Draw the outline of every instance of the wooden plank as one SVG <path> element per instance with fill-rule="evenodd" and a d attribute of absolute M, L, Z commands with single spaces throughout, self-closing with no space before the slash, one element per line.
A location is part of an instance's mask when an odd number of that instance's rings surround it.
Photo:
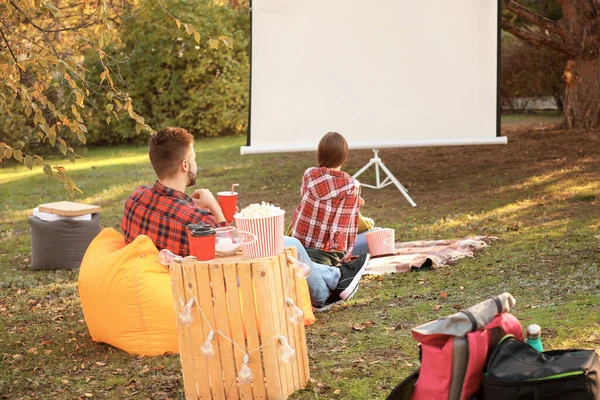
<path fill-rule="evenodd" d="M 305 324 L 297 325 L 297 329 L 300 335 L 298 349 L 296 349 L 297 355 L 301 362 L 301 388 L 305 388 L 310 378 L 310 371 L 306 341 Z M 307 285 L 306 279 L 297 277 L 293 268 L 290 268 L 290 272 L 295 284 L 296 292 L 296 299 L 300 299 L 300 285 Z M 295 258 L 297 258 L 297 248 L 289 248 L 285 250 Z"/>
<path fill-rule="evenodd" d="M 193 350 L 191 342 L 191 337 L 189 328 L 181 325 L 179 319 L 179 314 L 182 309 L 182 304 L 188 303 L 189 295 L 184 287 L 185 283 L 182 273 L 182 263 L 172 263 L 170 266 L 170 275 L 172 283 L 173 293 L 173 300 L 177 325 L 180 359 L 184 385 L 185 398 L 189 400 L 198 398 L 196 387 L 195 366 L 193 356 Z"/>
<path fill-rule="evenodd" d="M 295 350 L 293 337 L 290 337 L 288 327 L 286 297 L 284 294 L 284 283 L 282 280 L 282 260 L 287 266 L 287 261 L 285 261 L 285 254 L 284 253 L 274 257 L 271 273 L 269 274 L 272 286 L 275 288 L 275 296 L 271 295 L 272 307 L 274 311 L 274 318 L 279 334 L 285 337 L 289 345 Z M 280 372 L 282 383 L 282 391 L 287 396 L 294 392 L 293 366 L 294 362 L 286 363 L 279 359 Z M 281 358 L 282 352 L 282 346 L 278 343 L 278 353 Z"/>
<path fill-rule="evenodd" d="M 288 265 L 287 257 L 287 253 L 283 252 L 279 256 L 281 268 L 281 278 L 284 291 L 285 309 L 285 314 L 288 338 L 290 345 L 296 352 L 296 358 L 292 364 L 293 391 L 300 389 L 300 375 L 301 357 L 299 351 L 299 333 L 297 325 L 293 323 L 289 320 L 293 308 L 287 305 L 287 297 L 293 300 L 297 307 L 298 303 L 295 291 L 295 283 L 293 277 L 291 277 L 290 272 L 294 268 L 290 265 Z"/>
<path fill-rule="evenodd" d="M 225 263 L 223 266 L 229 317 L 231 336 L 232 339 L 241 349 L 234 347 L 234 355 L 236 367 L 236 372 L 239 371 L 243 363 L 243 356 L 248 350 L 245 337 L 242 307 L 240 301 L 240 296 L 241 292 L 238 286 L 238 275 L 237 271 L 238 265 L 231 263 Z M 239 383 L 239 391 L 240 399 L 245 400 L 253 400 L 252 385 Z M 249 271 L 249 266 L 245 266 Z"/>
<path fill-rule="evenodd" d="M 44 212 L 62 216 L 79 216 L 94 213 L 100 212 L 101 209 L 100 206 L 67 201 L 62 201 L 58 202 L 41 204 L 38 208 L 40 212 Z"/>
<path fill-rule="evenodd" d="M 191 349 L 189 350 L 194 362 L 194 373 L 197 397 L 201 399 L 212 399 L 212 394 L 209 370 L 206 358 L 201 355 L 199 349 L 208 334 L 209 329 L 206 328 L 199 308 L 198 297 L 198 293 L 202 292 L 210 288 L 209 283 L 196 280 L 196 275 L 195 271 L 198 266 L 195 262 L 185 262 L 182 269 L 184 280 L 184 288 L 189 297 L 193 297 L 195 301 L 192 307 L 192 315 L 194 319 L 192 324 L 188 329 L 190 336 Z"/>
<path fill-rule="evenodd" d="M 269 399 L 284 399 L 288 397 L 283 394 L 279 371 L 279 367 L 278 342 L 275 338 L 279 333 L 274 320 L 274 314 L 277 310 L 272 308 L 272 299 L 276 289 L 272 285 L 269 278 L 270 273 L 272 276 L 272 262 L 268 260 L 262 261 L 253 263 L 252 264 L 253 277 L 255 285 L 255 295 L 257 310 L 259 318 L 260 331 L 264 363 L 266 382 Z"/>
<path fill-rule="evenodd" d="M 253 273 L 260 273 L 249 263 L 241 262 L 237 264 L 241 296 L 241 303 L 243 314 L 243 327 L 247 340 L 247 345 L 249 353 L 249 366 L 252 372 L 253 376 L 252 388 L 255 399 L 266 399 L 271 392 L 276 393 L 273 388 L 266 389 L 265 384 L 265 379 L 260 348 L 260 340 L 258 326 L 258 319 L 255 304 L 255 297 Z"/>
<path fill-rule="evenodd" d="M 198 290 L 197 299 L 203 314 L 202 322 L 204 333 L 196 348 L 200 354 L 199 349 L 206 340 L 210 330 L 215 331 L 218 329 L 215 318 L 212 289 L 210 285 L 211 283 L 211 278 L 209 270 L 209 264 L 205 263 L 197 263 L 195 271 L 196 281 L 198 285 L 202 285 L 202 290 Z M 213 399 L 226 399 L 224 388 L 221 359 L 218 344 L 218 340 L 223 340 L 216 331 L 215 336 L 212 342 L 213 347 L 216 353 L 213 357 L 207 359 L 207 362 Z"/>
<path fill-rule="evenodd" d="M 232 337 L 230 326 L 230 316 L 227 303 L 227 296 L 224 281 L 223 267 L 217 263 L 211 263 L 209 268 L 210 272 L 214 301 L 214 306 L 216 325 L 221 333 L 231 340 Z M 232 343 L 220 335 L 215 342 L 218 346 L 221 359 L 225 392 L 225 399 L 239 400 L 239 394 L 237 382 L 237 372 L 235 367 L 234 352 Z M 237 285 L 230 289 L 237 291 Z"/>

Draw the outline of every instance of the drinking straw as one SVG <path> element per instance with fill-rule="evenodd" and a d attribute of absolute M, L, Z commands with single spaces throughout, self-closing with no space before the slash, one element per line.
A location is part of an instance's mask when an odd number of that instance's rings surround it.
<path fill-rule="evenodd" d="M 240 185 L 236 183 L 237 184 L 232 184 L 231 193 L 232 195 L 235 191 L 235 187 Z"/>

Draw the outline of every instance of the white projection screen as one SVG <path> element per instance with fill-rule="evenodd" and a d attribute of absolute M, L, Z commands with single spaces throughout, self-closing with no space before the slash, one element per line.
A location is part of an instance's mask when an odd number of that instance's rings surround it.
<path fill-rule="evenodd" d="M 498 104 L 498 0 L 251 0 L 252 30 L 250 120 L 247 146 L 241 148 L 241 154 L 316 150 L 320 138 L 329 131 L 337 131 L 345 136 L 351 149 L 371 149 L 399 147 L 490 144 L 506 144 L 507 140 L 499 135 Z"/>

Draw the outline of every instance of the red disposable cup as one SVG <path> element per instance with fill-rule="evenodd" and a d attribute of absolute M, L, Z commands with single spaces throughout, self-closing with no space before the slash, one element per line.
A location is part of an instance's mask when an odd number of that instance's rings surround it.
<path fill-rule="evenodd" d="M 190 251 L 190 255 L 195 256 L 198 261 L 211 261 L 215 259 L 215 246 L 216 236 L 214 232 L 209 235 L 198 236 L 194 236 L 193 231 L 188 228 L 187 233 Z"/>
<path fill-rule="evenodd" d="M 238 192 L 232 192 L 229 191 L 225 192 L 217 192 L 218 197 L 218 201 L 222 211 L 224 215 L 225 220 L 228 222 L 232 222 L 234 218 L 233 216 L 236 212 L 236 207 Z"/>

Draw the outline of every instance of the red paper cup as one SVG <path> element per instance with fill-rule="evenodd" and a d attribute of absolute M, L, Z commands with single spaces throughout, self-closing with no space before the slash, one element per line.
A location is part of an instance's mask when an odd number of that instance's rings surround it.
<path fill-rule="evenodd" d="M 187 232 L 188 239 L 190 251 L 190 255 L 195 256 L 198 261 L 211 261 L 215 259 L 215 240 L 216 236 L 214 233 L 210 235 L 202 236 L 194 236 L 189 228 Z"/>
<path fill-rule="evenodd" d="M 369 252 L 373 257 L 383 255 L 389 255 L 394 253 L 395 249 L 394 241 L 395 231 L 394 229 L 386 228 L 371 231 L 366 233 L 366 238 L 369 250 Z"/>
<path fill-rule="evenodd" d="M 285 211 L 282 210 L 280 214 L 273 216 L 254 218 L 248 218 L 235 216 L 235 220 L 241 240 L 241 248 L 244 256 L 250 258 L 255 258 L 268 257 L 280 254 L 283 250 L 284 224 L 284 217 Z M 245 237 L 250 235 L 250 239 Z"/>
<path fill-rule="evenodd" d="M 236 213 L 236 207 L 238 192 L 233 192 L 227 191 L 229 192 L 217 192 L 218 197 L 218 201 L 224 215 L 225 220 L 228 222 L 232 222 L 234 218 L 234 214 Z"/>

